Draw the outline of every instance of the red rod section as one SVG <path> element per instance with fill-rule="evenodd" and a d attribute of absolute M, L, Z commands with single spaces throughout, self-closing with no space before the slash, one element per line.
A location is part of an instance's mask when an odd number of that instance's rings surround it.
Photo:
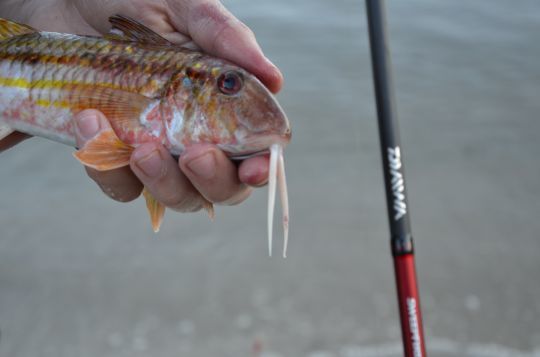
<path fill-rule="evenodd" d="M 398 293 L 398 297 L 400 316 L 403 338 L 404 349 L 406 357 L 421 357 L 426 356 L 426 352 L 425 348 L 419 295 L 416 278 L 416 274 L 413 254 L 394 256 L 394 262 L 396 282 Z"/>

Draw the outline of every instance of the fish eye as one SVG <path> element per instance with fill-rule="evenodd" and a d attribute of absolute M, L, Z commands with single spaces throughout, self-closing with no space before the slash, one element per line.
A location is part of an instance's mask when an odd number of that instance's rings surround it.
<path fill-rule="evenodd" d="M 220 91 L 224 94 L 229 95 L 233 95 L 239 92 L 243 85 L 242 77 L 238 72 L 234 71 L 229 71 L 222 74 L 218 77 L 217 84 Z"/>

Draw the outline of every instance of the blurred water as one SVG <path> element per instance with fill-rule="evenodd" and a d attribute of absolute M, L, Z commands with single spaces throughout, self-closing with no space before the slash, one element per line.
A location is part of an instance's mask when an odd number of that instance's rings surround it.
<path fill-rule="evenodd" d="M 293 141 L 286 154 L 291 200 L 291 244 L 288 260 L 266 258 L 265 231 L 266 192 L 262 189 L 240 207 L 218 209 L 216 222 L 210 223 L 204 214 L 176 215 L 169 213 L 158 238 L 151 233 L 142 202 L 119 204 L 106 199 L 87 178 L 66 147 L 36 139 L 2 154 L 0 222 L 0 356 L 250 356 L 261 346 L 263 356 L 400 356 L 400 340 L 387 231 L 363 1 L 279 0 L 270 2 L 235 0 L 224 3 L 254 30 L 264 50 L 285 73 L 286 85 L 279 97 L 293 124 Z M 413 0 L 387 2 L 398 101 L 429 353 L 433 356 L 540 356 L 540 287 L 538 283 L 540 240 L 539 146 L 540 41 L 540 3 L 534 1 L 477 0 L 473 2 Z"/>

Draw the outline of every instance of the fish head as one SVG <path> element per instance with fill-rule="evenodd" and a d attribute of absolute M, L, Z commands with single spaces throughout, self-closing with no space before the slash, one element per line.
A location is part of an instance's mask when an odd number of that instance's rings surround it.
<path fill-rule="evenodd" d="M 170 118 L 177 121 L 168 126 L 170 141 L 176 142 L 184 147 L 193 143 L 211 143 L 216 145 L 232 158 L 243 158 L 268 152 L 269 147 L 273 144 L 284 146 L 289 142 L 291 135 L 290 124 L 280 105 L 270 91 L 253 75 L 241 68 L 223 60 L 208 57 L 198 60 L 178 73 L 171 83 L 172 90 L 167 96 L 173 103 Z"/>

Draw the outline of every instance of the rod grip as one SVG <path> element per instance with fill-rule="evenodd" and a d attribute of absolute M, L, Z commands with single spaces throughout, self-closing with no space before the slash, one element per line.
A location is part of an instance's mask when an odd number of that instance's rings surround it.
<path fill-rule="evenodd" d="M 406 357 L 425 357 L 426 355 L 422 320 L 419 295 L 413 254 L 402 254 L 394 257 L 394 264 L 400 316 L 403 338 L 404 349 Z"/>

